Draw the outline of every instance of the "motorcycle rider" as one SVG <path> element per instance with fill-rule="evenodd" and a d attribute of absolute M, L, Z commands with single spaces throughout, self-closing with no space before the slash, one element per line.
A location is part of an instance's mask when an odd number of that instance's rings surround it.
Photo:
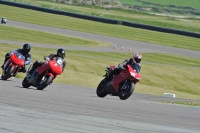
<path fill-rule="evenodd" d="M 60 48 L 57 50 L 57 54 L 50 54 L 49 56 L 45 56 L 44 59 L 45 60 L 51 60 L 55 57 L 61 57 L 63 60 L 63 72 L 66 64 L 66 63 L 64 59 L 65 57 L 66 51 L 64 49 Z M 36 61 L 34 62 L 32 67 L 28 73 L 31 74 L 32 74 L 35 69 L 40 66 L 44 64 L 46 62 L 42 62 Z"/>
<path fill-rule="evenodd" d="M 142 58 L 142 54 L 139 52 L 135 52 L 137 53 L 134 53 L 132 58 L 127 59 L 123 62 L 118 64 L 118 68 L 117 66 L 114 70 L 107 74 L 106 78 L 105 78 L 108 83 L 113 77 L 113 75 L 118 74 L 125 68 L 127 68 L 127 65 L 130 64 L 135 64 L 139 67 L 138 68 L 140 72 L 141 67 L 140 63 Z M 109 86 L 109 83 L 108 84 Z"/>
<path fill-rule="evenodd" d="M 15 50 L 22 54 L 25 58 L 26 62 L 23 67 L 20 67 L 22 68 L 18 71 L 21 72 L 25 73 L 26 71 L 26 65 L 29 65 L 31 60 L 31 54 L 29 54 L 29 53 L 31 49 L 31 48 L 30 44 L 26 43 L 25 43 L 22 48 L 23 49 L 19 49 Z M 9 58 L 10 58 L 10 53 L 7 53 L 5 56 L 4 62 L 2 66 L 0 67 L 3 69 L 4 69 L 4 65 Z M 14 74 L 13 76 L 15 76 Z"/>
<path fill-rule="evenodd" d="M 1 23 L 6 23 L 6 19 L 7 18 L 3 17 L 2 16 Z"/>

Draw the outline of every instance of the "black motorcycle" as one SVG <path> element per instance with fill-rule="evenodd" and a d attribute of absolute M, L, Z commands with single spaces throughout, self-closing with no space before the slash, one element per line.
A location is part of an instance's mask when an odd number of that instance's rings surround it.
<path fill-rule="evenodd" d="M 6 18 L 3 17 L 1 20 L 1 24 L 6 24 L 6 20 L 7 22 Z"/>

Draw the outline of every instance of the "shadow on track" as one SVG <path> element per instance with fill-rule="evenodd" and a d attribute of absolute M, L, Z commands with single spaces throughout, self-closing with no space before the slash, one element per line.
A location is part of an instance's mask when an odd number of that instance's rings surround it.
<path fill-rule="evenodd" d="M 45 90 L 39 90 L 35 88 L 31 87 L 27 88 L 21 87 L 23 86 L 14 86 L 18 88 L 28 89 L 40 91 L 47 91 Z"/>

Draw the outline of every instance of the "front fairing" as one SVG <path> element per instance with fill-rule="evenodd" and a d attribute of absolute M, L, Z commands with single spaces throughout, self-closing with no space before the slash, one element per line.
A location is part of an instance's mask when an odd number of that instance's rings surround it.
<path fill-rule="evenodd" d="M 119 92 L 119 84 L 126 80 L 127 79 L 135 80 L 135 79 L 139 80 L 141 77 L 139 70 L 137 65 L 127 65 L 128 69 L 125 69 L 121 71 L 118 75 L 115 75 L 111 81 L 111 84 L 114 88 L 116 92 Z"/>
<path fill-rule="evenodd" d="M 38 73 L 41 74 L 45 71 L 48 70 L 55 75 L 60 75 L 62 72 L 63 65 L 62 67 L 63 64 L 62 59 L 61 61 L 58 57 L 54 57 L 53 59 L 48 62 L 46 62 L 41 66 L 37 68 Z"/>
<path fill-rule="evenodd" d="M 23 66 L 25 63 L 25 57 L 20 53 L 16 51 L 12 51 L 11 53 L 10 51 L 10 58 L 11 62 L 19 66 Z"/>
<path fill-rule="evenodd" d="M 141 75 L 139 70 L 138 65 L 134 64 L 130 64 L 129 66 L 128 64 L 128 69 L 132 78 L 139 80 L 141 79 Z"/>
<path fill-rule="evenodd" d="M 49 65 L 48 62 L 45 62 L 44 64 L 40 66 L 36 69 L 39 75 L 40 75 L 45 71 L 49 69 Z"/>
<path fill-rule="evenodd" d="M 120 92 L 119 91 L 118 87 L 119 89 L 119 84 L 125 80 L 131 77 L 130 76 L 130 75 L 128 70 L 126 69 L 125 69 L 118 74 L 119 75 L 114 76 L 112 80 L 111 79 L 111 84 L 114 88 L 116 92 Z"/>
<path fill-rule="evenodd" d="M 60 75 L 62 73 L 63 69 L 63 59 L 59 57 L 54 57 L 53 60 L 49 61 L 49 66 L 52 72 L 56 74 L 56 75 Z"/>

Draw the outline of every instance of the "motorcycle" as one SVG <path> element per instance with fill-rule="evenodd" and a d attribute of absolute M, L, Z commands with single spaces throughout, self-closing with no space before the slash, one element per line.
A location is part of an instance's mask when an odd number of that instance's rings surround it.
<path fill-rule="evenodd" d="M 7 22 L 6 18 L 2 18 L 1 20 L 1 24 L 6 24 L 6 20 Z"/>
<path fill-rule="evenodd" d="M 1 78 L 4 80 L 6 80 L 17 74 L 17 73 L 24 65 L 26 63 L 25 58 L 22 54 L 17 51 L 11 51 L 9 54 L 10 56 L 8 60 L 6 62 L 3 67 L 3 70 Z"/>
<path fill-rule="evenodd" d="M 122 100 L 125 100 L 131 96 L 134 90 L 136 84 L 141 78 L 141 74 L 140 74 L 138 66 L 135 64 L 130 64 L 132 65 L 127 65 L 127 70 L 126 68 L 122 70 L 119 74 L 114 75 L 110 82 L 106 80 L 106 78 L 103 79 L 99 84 L 96 90 L 96 92 L 97 96 L 101 97 L 105 97 L 108 94 L 112 96 L 120 96 L 118 97 Z M 109 66 L 111 67 L 107 67 L 105 71 L 106 71 L 106 74 L 103 76 L 106 77 L 113 69 L 114 71 L 115 66 L 111 65 Z"/>
<path fill-rule="evenodd" d="M 32 69 L 32 65 L 31 64 L 26 74 L 26 76 L 23 80 L 22 82 L 22 86 L 25 88 L 29 88 L 31 86 L 37 87 L 38 90 L 42 90 L 52 83 L 55 78 L 63 72 L 63 62 L 64 62 L 62 58 L 58 57 L 54 57 L 51 61 L 49 58 L 46 58 L 46 62 L 42 65 L 38 67 L 34 70 L 32 74 L 31 74 L 28 72 Z"/>

